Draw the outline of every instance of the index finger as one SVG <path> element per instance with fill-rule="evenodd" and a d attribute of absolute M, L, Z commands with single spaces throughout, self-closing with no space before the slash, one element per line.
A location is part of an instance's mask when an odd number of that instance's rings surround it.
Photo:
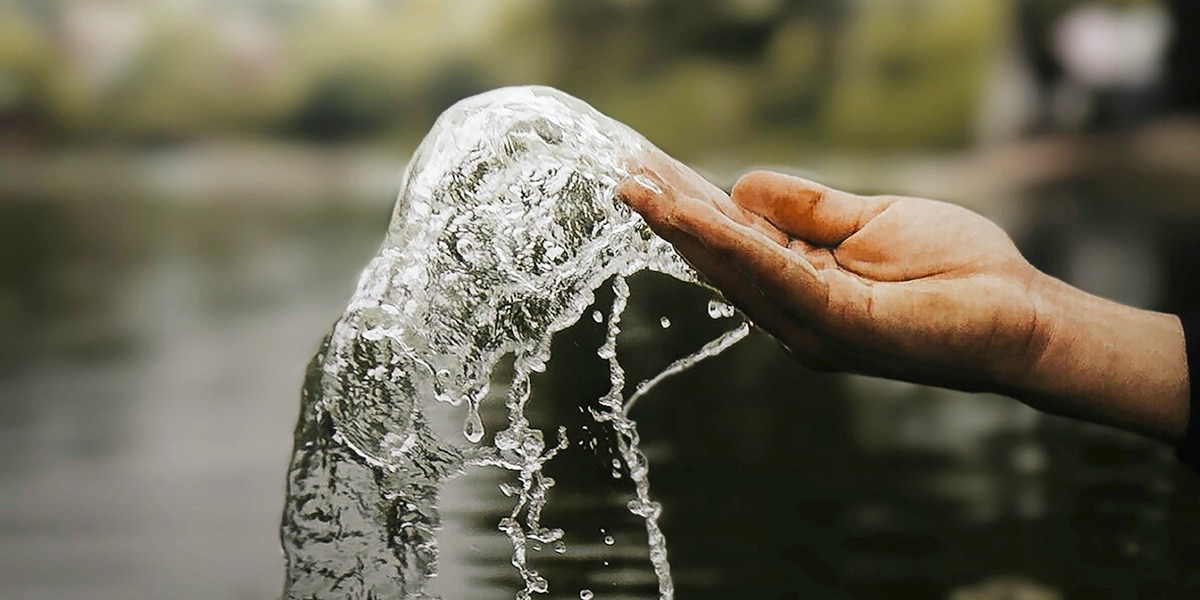
<path fill-rule="evenodd" d="M 655 232 L 671 241 L 671 236 L 663 233 L 675 228 L 670 217 L 671 209 L 677 200 L 687 198 L 701 201 L 713 207 L 734 222 L 754 229 L 781 245 L 787 245 L 788 236 L 770 224 L 766 218 L 739 206 L 730 199 L 729 195 L 686 165 L 657 149 L 653 149 L 638 156 L 636 165 L 631 171 L 631 175 L 618 186 L 617 195 L 643 216 Z"/>

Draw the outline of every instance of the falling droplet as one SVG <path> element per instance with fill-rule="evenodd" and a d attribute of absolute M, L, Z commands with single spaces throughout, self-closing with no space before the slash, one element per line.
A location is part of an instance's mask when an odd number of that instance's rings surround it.
<path fill-rule="evenodd" d="M 598 310 L 592 311 L 592 318 L 594 322 L 599 323 L 603 323 L 603 314 Z"/>
<path fill-rule="evenodd" d="M 710 318 L 715 319 L 733 317 L 735 310 L 733 306 L 715 299 L 709 299 L 707 311 Z"/>
<path fill-rule="evenodd" d="M 566 543 L 559 541 L 554 544 L 554 551 L 559 554 L 565 554 L 567 550 Z"/>
<path fill-rule="evenodd" d="M 483 438 L 484 432 L 484 428 L 478 413 L 476 407 L 472 406 L 468 409 L 468 414 L 464 426 L 463 433 L 466 439 L 473 444 L 477 443 Z"/>
<path fill-rule="evenodd" d="M 593 592 L 587 589 L 583 589 L 579 592 L 579 596 L 581 600 L 592 600 L 593 596 Z"/>
<path fill-rule="evenodd" d="M 614 538 L 612 536 L 608 536 L 606 535 L 603 539 L 603 541 L 605 545 L 612 546 L 615 542 Z"/>
<path fill-rule="evenodd" d="M 671 326 L 671 322 L 669 318 L 663 315 L 660 319 L 660 324 L 663 329 L 669 328 Z"/>

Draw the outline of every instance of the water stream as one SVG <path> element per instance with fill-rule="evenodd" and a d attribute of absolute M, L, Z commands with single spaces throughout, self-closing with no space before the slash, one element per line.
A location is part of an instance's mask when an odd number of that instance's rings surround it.
<path fill-rule="evenodd" d="M 597 427 L 611 427 L 616 453 L 635 487 L 627 509 L 644 520 L 659 598 L 672 599 L 674 592 L 665 540 L 658 522 L 661 506 L 651 498 L 648 464 L 628 407 L 659 381 L 731 346 L 750 331 L 745 323 L 637 387 L 626 401 L 625 372 L 615 352 L 621 319 L 630 292 L 625 277 L 647 269 L 696 284 L 690 268 L 613 194 L 635 157 L 654 148 L 641 136 L 576 99 L 546 87 L 505 88 L 461 101 L 442 114 L 409 163 L 385 242 L 363 273 L 353 298 L 313 360 L 304 386 L 291 466 L 282 534 L 287 563 L 287 598 L 431 598 L 427 583 L 438 574 L 439 493 L 446 482 L 474 468 L 499 468 L 517 476 L 499 487 L 514 506 L 496 525 L 513 546 L 511 562 L 523 583 L 517 599 L 548 592 L 552 584 L 529 564 L 530 546 L 564 548 L 564 532 L 541 519 L 553 481 L 542 467 L 570 444 L 565 426 L 549 433 L 531 425 L 525 414 L 534 375 L 547 369 L 553 335 L 577 322 L 594 303 L 596 290 L 610 281 L 614 295 L 599 356 L 608 362 L 611 388 L 589 412 Z M 479 413 L 498 364 L 508 356 L 513 364 L 506 397 L 507 427 L 488 432 Z M 430 420 L 430 408 L 447 405 L 461 408 L 462 432 L 443 432 Z M 714 303 L 708 310 L 713 318 L 732 316 L 726 304 Z M 556 398 L 557 402 L 585 404 L 582 398 Z"/>

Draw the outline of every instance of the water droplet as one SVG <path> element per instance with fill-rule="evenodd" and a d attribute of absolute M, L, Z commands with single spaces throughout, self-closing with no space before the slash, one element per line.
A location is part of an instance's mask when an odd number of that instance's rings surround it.
<path fill-rule="evenodd" d="M 735 311 L 734 307 L 731 305 L 715 299 L 709 299 L 707 311 L 710 318 L 715 319 L 732 317 Z"/>
<path fill-rule="evenodd" d="M 603 540 L 604 544 L 610 546 L 614 545 L 615 541 L 613 537 L 611 536 L 604 536 Z"/>
<path fill-rule="evenodd" d="M 663 315 L 660 319 L 660 324 L 663 329 L 669 328 L 671 326 L 671 322 L 669 318 Z"/>
<path fill-rule="evenodd" d="M 617 458 L 613 458 L 611 462 L 613 470 L 619 470 L 621 467 L 621 463 L 619 459 Z"/>
<path fill-rule="evenodd" d="M 597 323 L 602 323 L 604 319 L 602 313 L 598 310 L 594 310 L 592 313 L 592 320 Z"/>
<path fill-rule="evenodd" d="M 456 241 L 456 249 L 460 255 L 468 260 L 472 259 L 476 248 L 474 241 L 471 236 L 468 234 Z"/>
<path fill-rule="evenodd" d="M 476 408 L 472 407 L 468 410 L 468 414 L 464 426 L 463 433 L 466 439 L 473 444 L 477 443 L 483 438 L 484 432 L 484 428 Z"/>
<path fill-rule="evenodd" d="M 522 453 L 529 457 L 533 457 L 540 456 L 545 447 L 543 435 L 541 431 L 537 430 L 530 430 L 525 435 L 522 441 L 521 448 Z"/>
<path fill-rule="evenodd" d="M 565 554 L 567 550 L 566 544 L 561 541 L 557 541 L 554 546 L 554 551 L 559 554 Z"/>
<path fill-rule="evenodd" d="M 610 562 L 606 560 L 604 561 L 603 562 L 603 566 L 607 567 L 610 566 Z"/>
<path fill-rule="evenodd" d="M 579 596 L 581 600 L 592 600 L 593 596 L 594 596 L 593 592 L 587 589 L 583 589 L 579 592 Z"/>
<path fill-rule="evenodd" d="M 510 429 L 506 429 L 496 434 L 494 442 L 497 448 L 502 451 L 510 451 L 516 449 L 519 444 L 518 439 L 515 432 Z"/>

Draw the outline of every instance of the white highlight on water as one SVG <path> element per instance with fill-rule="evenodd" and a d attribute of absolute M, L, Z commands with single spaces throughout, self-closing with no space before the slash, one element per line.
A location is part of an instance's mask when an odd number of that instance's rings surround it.
<path fill-rule="evenodd" d="M 707 310 L 709 317 L 713 319 L 725 318 L 732 317 L 735 313 L 735 308 L 731 305 L 716 299 L 710 299 L 708 303 Z"/>

